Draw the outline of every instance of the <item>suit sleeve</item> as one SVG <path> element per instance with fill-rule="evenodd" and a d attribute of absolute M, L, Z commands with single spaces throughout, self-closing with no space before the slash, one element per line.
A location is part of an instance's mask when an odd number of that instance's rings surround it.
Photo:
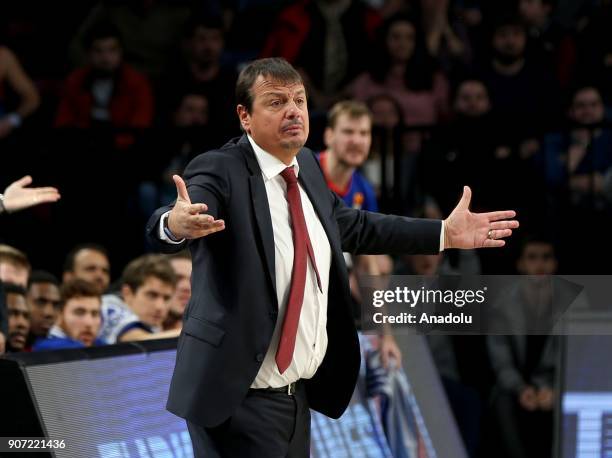
<path fill-rule="evenodd" d="M 441 220 L 419 219 L 388 215 L 349 208 L 331 191 L 333 201 L 334 215 L 340 231 L 343 250 L 355 254 L 438 254 L 440 246 Z"/>
<path fill-rule="evenodd" d="M 226 166 L 227 160 L 219 151 L 212 151 L 200 155 L 193 159 L 186 168 L 183 175 L 189 196 L 192 203 L 205 203 L 208 207 L 206 214 L 212 215 L 216 219 L 224 216 L 225 205 L 229 200 L 229 180 Z M 168 253 L 178 252 L 185 248 L 190 241 L 185 241 L 179 244 L 169 244 L 159 239 L 159 227 L 161 216 L 173 208 L 174 203 L 156 210 L 150 218 L 146 226 L 146 233 L 147 239 L 153 248 L 161 252 Z"/>

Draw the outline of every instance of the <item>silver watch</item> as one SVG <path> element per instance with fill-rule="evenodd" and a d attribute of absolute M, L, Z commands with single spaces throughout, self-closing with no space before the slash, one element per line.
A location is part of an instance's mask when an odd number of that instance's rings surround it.
<path fill-rule="evenodd" d="M 6 207 L 4 201 L 5 201 L 5 197 L 4 195 L 0 193 L 0 213 L 2 213 L 7 212 Z"/>

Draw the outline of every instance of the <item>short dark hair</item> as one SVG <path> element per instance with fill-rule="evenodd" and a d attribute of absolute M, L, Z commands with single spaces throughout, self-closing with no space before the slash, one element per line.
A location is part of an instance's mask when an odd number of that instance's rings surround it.
<path fill-rule="evenodd" d="M 185 36 L 192 39 L 196 31 L 200 28 L 208 29 L 213 30 L 219 30 L 223 35 L 225 29 L 223 21 L 220 17 L 213 15 L 213 16 L 201 14 L 197 14 L 190 19 L 187 23 L 185 27 Z"/>
<path fill-rule="evenodd" d="M 59 287 L 60 283 L 57 277 L 51 273 L 43 270 L 36 270 L 31 272 L 28 282 L 28 291 L 33 284 L 45 283 L 49 283 Z"/>
<path fill-rule="evenodd" d="M 519 251 L 519 258 L 522 257 L 526 249 L 529 245 L 536 244 L 540 244 L 549 245 L 553 248 L 553 252 L 556 252 L 555 242 L 549 237 L 543 234 L 535 233 L 524 235 L 521 241 Z"/>
<path fill-rule="evenodd" d="M 248 113 L 252 110 L 253 96 L 251 89 L 255 81 L 260 75 L 271 78 L 272 80 L 284 83 L 303 83 L 302 77 L 296 69 L 284 58 L 272 57 L 274 58 L 266 58 L 255 60 L 250 63 L 240 72 L 236 85 L 236 103 L 245 107 Z"/>
<path fill-rule="evenodd" d="M 25 297 L 26 295 L 26 291 L 24 287 L 23 286 L 12 283 L 2 283 L 2 287 L 4 291 L 5 295 L 12 294 L 20 295 Z"/>
<path fill-rule="evenodd" d="M 110 38 L 115 38 L 122 46 L 122 39 L 121 34 L 118 28 L 112 23 L 108 21 L 102 21 L 95 23 L 92 27 L 88 29 L 83 38 L 83 42 L 85 49 L 89 50 L 92 46 L 95 41 Z"/>
<path fill-rule="evenodd" d="M 155 254 L 147 254 L 139 257 L 131 261 L 125 268 L 122 275 L 121 283 L 128 286 L 134 293 L 146 282 L 147 278 L 153 277 L 158 279 L 164 283 L 176 286 L 177 278 L 175 272 L 165 255 Z"/>
<path fill-rule="evenodd" d="M 77 254 L 81 251 L 87 249 L 99 252 L 109 259 L 109 254 L 106 248 L 101 245 L 94 243 L 82 243 L 72 248 L 66 257 L 63 268 L 63 272 L 73 272 L 74 270 L 75 259 Z"/>
<path fill-rule="evenodd" d="M 60 290 L 60 309 L 63 310 L 67 302 L 71 299 L 85 297 L 95 297 L 101 299 L 101 295 L 95 285 L 82 279 L 75 278 L 63 284 Z"/>
<path fill-rule="evenodd" d="M 372 121 L 372 115 L 370 110 L 366 104 L 362 102 L 353 100 L 345 100 L 334 104 L 327 114 L 327 127 L 334 129 L 338 120 L 341 115 L 346 115 L 351 119 L 357 119 L 366 116 Z"/>

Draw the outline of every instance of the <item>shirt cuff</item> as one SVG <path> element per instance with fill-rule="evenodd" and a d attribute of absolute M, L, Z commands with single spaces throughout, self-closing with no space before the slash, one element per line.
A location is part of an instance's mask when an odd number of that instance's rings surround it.
<path fill-rule="evenodd" d="M 440 252 L 444 251 L 445 247 L 444 246 L 444 220 L 442 220 L 441 223 L 440 239 L 439 250 Z"/>
<path fill-rule="evenodd" d="M 177 245 L 182 243 L 186 240 L 184 238 L 180 240 L 175 240 L 169 237 L 169 236 L 164 229 L 166 219 L 169 217 L 170 211 L 169 211 L 161 215 L 159 226 L 159 239 L 167 243 Z"/>

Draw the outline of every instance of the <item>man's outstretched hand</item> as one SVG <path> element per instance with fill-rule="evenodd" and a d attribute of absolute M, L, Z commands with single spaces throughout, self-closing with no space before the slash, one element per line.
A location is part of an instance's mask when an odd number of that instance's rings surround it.
<path fill-rule="evenodd" d="M 184 181 L 179 175 L 173 175 L 173 179 L 176 185 L 177 191 L 177 199 L 175 204 L 168 217 L 168 228 L 174 236 L 180 239 L 196 239 L 225 229 L 225 224 L 223 220 L 215 220 L 212 215 L 201 214 L 209 209 L 207 205 L 202 203 L 192 204 Z"/>
<path fill-rule="evenodd" d="M 514 219 L 516 212 L 512 210 L 483 213 L 472 213 L 469 209 L 471 198 L 471 190 L 468 186 L 464 186 L 463 194 L 459 203 L 444 222 L 444 249 L 457 248 L 466 249 L 486 247 L 502 247 L 506 244 L 502 239 L 510 236 L 513 229 L 519 228 L 519 222 Z"/>
<path fill-rule="evenodd" d="M 32 177 L 27 175 L 9 185 L 4 192 L 4 205 L 8 213 L 24 209 L 41 204 L 55 202 L 61 197 L 57 189 L 53 187 L 27 188 L 32 182 Z"/>

